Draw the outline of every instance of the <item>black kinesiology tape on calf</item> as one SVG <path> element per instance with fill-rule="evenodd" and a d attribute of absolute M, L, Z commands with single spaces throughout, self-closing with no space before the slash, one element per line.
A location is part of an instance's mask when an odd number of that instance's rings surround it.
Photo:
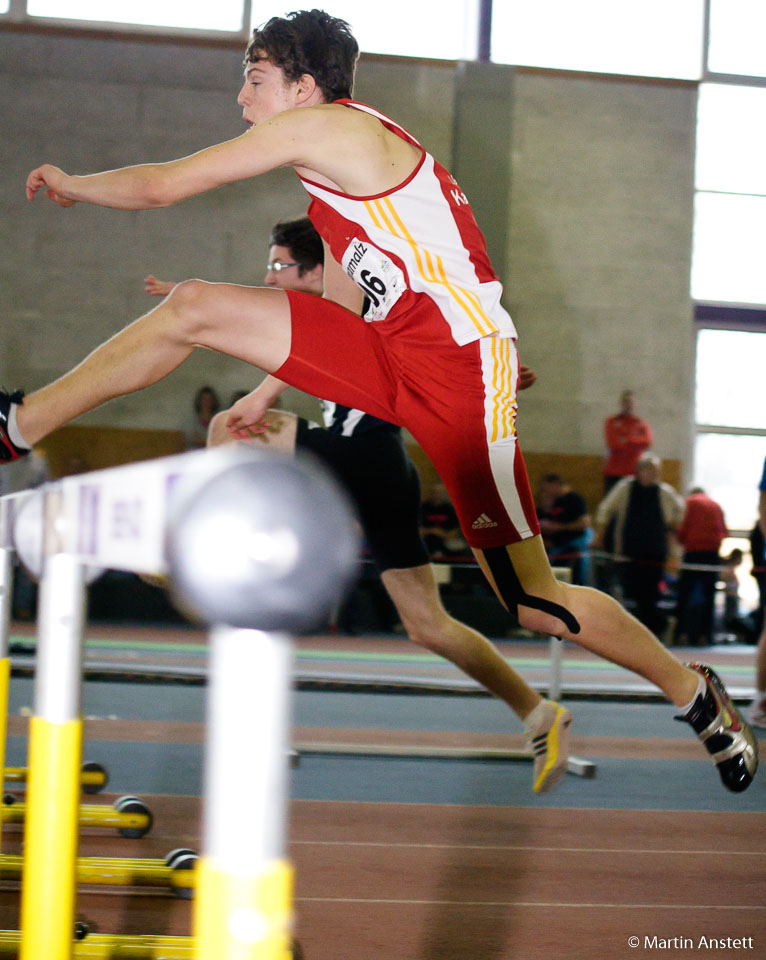
<path fill-rule="evenodd" d="M 506 548 L 502 546 L 493 548 L 485 548 L 483 552 L 493 576 L 498 590 L 513 615 L 518 616 L 518 606 L 524 606 L 542 611 L 562 621 L 571 634 L 580 633 L 580 625 L 574 616 L 562 606 L 546 599 L 529 595 L 523 589 Z"/>

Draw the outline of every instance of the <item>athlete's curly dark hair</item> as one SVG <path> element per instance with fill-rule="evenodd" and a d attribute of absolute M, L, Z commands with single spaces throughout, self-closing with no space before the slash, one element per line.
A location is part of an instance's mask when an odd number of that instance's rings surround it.
<path fill-rule="evenodd" d="M 308 217 L 303 217 L 294 220 L 278 222 L 273 226 L 269 241 L 269 246 L 283 246 L 290 250 L 291 256 L 298 264 L 299 277 L 324 262 L 324 250 L 321 238 Z"/>
<path fill-rule="evenodd" d="M 295 81 L 306 73 L 313 77 L 328 103 L 341 98 L 350 98 L 353 90 L 354 74 L 359 48 L 347 22 L 318 9 L 291 12 L 284 17 L 274 17 L 253 31 L 253 37 L 246 51 L 245 64 L 264 58 L 283 70 L 288 80 Z"/>

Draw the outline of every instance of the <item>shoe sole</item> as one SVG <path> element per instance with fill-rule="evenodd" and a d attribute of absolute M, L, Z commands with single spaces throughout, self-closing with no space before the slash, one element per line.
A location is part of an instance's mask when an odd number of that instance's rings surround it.
<path fill-rule="evenodd" d="M 534 792 L 540 794 L 548 792 L 559 783 L 567 770 L 568 752 L 572 718 L 571 711 L 556 704 L 556 716 L 546 735 L 546 761 L 540 773 L 537 777 L 533 785 Z"/>

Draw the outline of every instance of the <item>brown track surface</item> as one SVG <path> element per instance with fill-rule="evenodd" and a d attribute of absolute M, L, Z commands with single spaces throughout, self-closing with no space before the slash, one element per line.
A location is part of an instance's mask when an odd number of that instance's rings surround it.
<path fill-rule="evenodd" d="M 642 955 L 645 936 L 692 938 L 695 949 L 673 949 L 673 956 L 697 957 L 699 937 L 754 937 L 754 949 L 718 949 L 715 956 L 760 958 L 766 939 L 766 814 L 698 812 L 481 807 L 294 801 L 291 807 L 291 855 L 297 869 L 297 930 L 308 960 L 614 960 Z M 167 895 L 80 892 L 78 912 L 102 932 L 185 935 L 190 930 L 190 905 Z M 199 802 L 192 798 L 146 797 L 157 819 L 151 836 L 132 842 L 91 830 L 81 841 L 81 855 L 158 857 L 174 846 L 198 846 Z M 18 892 L 0 892 L 3 925 L 15 926 Z M 7 828 L 6 852 L 16 852 L 20 843 L 19 829 Z M 629 936 L 641 937 L 641 950 L 628 947 Z"/>
<path fill-rule="evenodd" d="M 499 807 L 294 801 L 290 807 L 291 856 L 297 871 L 297 931 L 308 960 L 635 960 L 651 951 L 668 952 L 681 960 L 706 956 L 766 959 L 766 813 L 565 809 L 548 807 Z M 89 889 L 80 890 L 77 913 L 104 933 L 185 935 L 190 932 L 191 905 L 168 894 Z M 84 831 L 80 845 L 81 856 L 161 857 L 177 846 L 199 848 L 199 800 L 192 797 L 145 797 L 156 821 L 149 837 L 128 841 L 109 831 Z M 415 730 L 403 731 L 312 727 L 293 730 L 295 741 L 521 749 L 522 736 Z M 651 757 L 708 763 L 693 740 L 574 736 L 570 752 L 583 757 Z M 86 739 L 199 743 L 203 734 L 202 724 L 129 721 L 87 720 Z M 400 638 L 309 637 L 298 643 L 303 649 L 376 650 L 384 653 L 413 652 L 413 646 Z M 12 929 L 18 925 L 18 889 L 8 884 L 0 893 L 0 926 Z M 699 944 L 701 938 L 753 938 L 753 944 L 709 950 Z M 204 633 L 162 630 L 162 642 L 205 643 Z M 94 627 L 89 635 L 147 639 L 153 632 Z M 4 853 L 20 852 L 21 829 L 11 825 L 4 830 Z M 544 647 L 524 644 L 503 647 L 506 656 L 539 656 Z M 24 736 L 27 718 L 11 716 L 9 734 Z M 742 664 L 742 658 L 720 652 L 714 663 Z M 87 803 L 109 802 L 113 797 L 87 797 Z M 640 938 L 637 950 L 628 945 L 631 936 Z M 580 656 L 576 648 L 567 648 L 567 658 Z M 661 938 L 652 949 L 643 938 Z"/>

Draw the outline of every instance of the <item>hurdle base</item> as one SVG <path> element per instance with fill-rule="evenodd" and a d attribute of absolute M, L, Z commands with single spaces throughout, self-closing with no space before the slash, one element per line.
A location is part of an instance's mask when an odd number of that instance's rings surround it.
<path fill-rule="evenodd" d="M 196 885 L 194 870 L 188 867 L 182 869 L 169 866 L 165 860 L 153 859 L 102 858 L 77 858 L 75 869 L 76 882 L 81 885 L 133 887 L 154 887 L 172 891 L 182 898 L 189 898 Z M 22 878 L 23 860 L 22 855 L 0 855 L 0 881 L 20 882 Z"/>
<path fill-rule="evenodd" d="M 147 834 L 151 828 L 153 821 L 151 813 L 140 801 L 136 801 L 136 809 L 118 810 L 113 806 L 105 804 L 79 805 L 78 826 L 100 829 L 115 829 L 124 837 L 138 839 Z M 4 803 L 0 809 L 0 815 L 3 824 L 21 824 L 25 822 L 27 813 L 27 804 L 23 801 L 15 801 L 11 803 Z"/>
<path fill-rule="evenodd" d="M 83 765 L 81 772 L 81 783 L 83 790 L 87 795 L 97 793 L 104 789 L 108 783 L 108 772 L 98 763 L 88 762 Z M 26 767 L 6 767 L 3 772 L 4 783 L 25 784 L 28 776 L 28 771 Z"/>
<path fill-rule="evenodd" d="M 194 960 L 197 954 L 195 940 L 190 937 L 167 937 L 111 935 L 94 933 L 73 942 L 71 956 L 77 960 L 81 958 L 92 958 L 92 960 L 108 960 L 117 956 L 132 960 Z M 0 958 L 18 958 L 21 942 L 21 934 L 16 931 L 0 931 Z"/>
<path fill-rule="evenodd" d="M 294 751 L 300 756 L 357 756 L 414 759 L 456 760 L 463 761 L 526 762 L 531 763 L 535 756 L 528 750 L 507 750 L 496 748 L 447 747 L 408 745 L 332 743 L 321 743 L 305 742 L 294 744 Z M 571 756 L 568 758 L 567 773 L 590 779 L 595 778 L 597 771 L 597 765 L 591 761 Z"/>

